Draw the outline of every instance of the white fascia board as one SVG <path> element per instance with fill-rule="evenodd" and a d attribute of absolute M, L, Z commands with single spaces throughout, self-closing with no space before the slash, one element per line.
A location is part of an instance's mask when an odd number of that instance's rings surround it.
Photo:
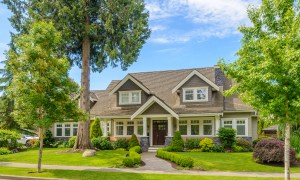
<path fill-rule="evenodd" d="M 201 79 L 203 80 L 211 86 L 218 91 L 220 91 L 219 86 L 218 86 L 203 75 L 199 72 L 195 70 L 193 70 L 190 74 L 183 79 L 174 89 L 173 87 L 172 93 L 174 93 L 185 83 L 194 75 L 196 75 Z"/>
<path fill-rule="evenodd" d="M 157 97 L 153 96 L 131 116 L 131 119 L 133 119 L 142 113 L 146 110 L 152 105 L 156 102 L 157 103 L 168 112 L 174 117 L 178 119 L 179 118 L 178 114 L 177 114 L 170 108 L 164 103 L 160 100 Z"/>
<path fill-rule="evenodd" d="M 150 90 L 143 85 L 129 74 L 122 80 L 122 81 L 117 84 L 117 86 L 116 86 L 110 91 L 109 96 L 113 95 L 120 87 L 130 79 L 132 81 L 144 91 L 148 94 L 150 94 Z"/>

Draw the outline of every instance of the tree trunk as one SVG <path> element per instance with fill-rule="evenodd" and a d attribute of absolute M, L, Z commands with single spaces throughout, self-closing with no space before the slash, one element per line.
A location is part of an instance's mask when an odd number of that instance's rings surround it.
<path fill-rule="evenodd" d="M 286 123 L 285 130 L 285 145 L 284 150 L 285 148 L 284 156 L 285 172 L 285 180 L 290 180 L 290 123 Z"/>
<path fill-rule="evenodd" d="M 43 141 L 44 135 L 43 128 L 40 127 L 39 130 L 39 139 L 40 145 L 39 150 L 38 165 L 38 173 L 42 172 L 41 171 L 41 165 L 42 157 L 43 145 Z"/>
<path fill-rule="evenodd" d="M 89 32 L 90 20 L 89 15 L 86 15 L 85 20 L 86 33 L 82 43 L 82 67 L 81 80 L 81 84 L 82 92 L 80 98 L 80 107 L 83 111 L 87 113 L 87 119 L 84 120 L 79 122 L 76 141 L 73 149 L 90 149 L 92 148 L 90 140 L 90 119 L 89 115 L 90 111 L 90 40 L 88 32 Z"/>

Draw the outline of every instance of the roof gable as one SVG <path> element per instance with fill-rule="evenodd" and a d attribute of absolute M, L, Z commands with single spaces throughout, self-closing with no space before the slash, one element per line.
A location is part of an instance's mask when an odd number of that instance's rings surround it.
<path fill-rule="evenodd" d="M 129 74 L 125 77 L 125 78 L 116 85 L 109 93 L 110 96 L 114 94 L 117 90 L 129 80 L 130 80 L 139 87 L 145 92 L 148 94 L 150 94 L 150 90 L 145 86 Z"/>
<path fill-rule="evenodd" d="M 190 79 L 195 75 L 197 76 L 208 84 L 217 91 L 220 91 L 219 86 L 218 86 L 213 82 L 207 78 L 199 72 L 196 70 L 194 70 L 189 74 L 181 81 L 172 89 L 172 93 L 176 92 L 176 91 Z"/>
<path fill-rule="evenodd" d="M 131 119 L 133 119 L 137 116 L 143 113 L 144 112 L 155 103 L 157 103 L 159 105 L 169 113 L 176 118 L 179 119 L 179 117 L 177 113 L 175 112 L 168 106 L 162 101 L 156 97 L 154 96 L 152 96 L 148 101 L 135 112 L 131 117 Z"/>

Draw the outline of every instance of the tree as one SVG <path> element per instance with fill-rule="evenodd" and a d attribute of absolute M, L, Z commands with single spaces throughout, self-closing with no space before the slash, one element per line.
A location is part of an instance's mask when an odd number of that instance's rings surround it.
<path fill-rule="evenodd" d="M 92 139 L 94 138 L 98 138 L 102 136 L 103 135 L 102 132 L 100 125 L 100 119 L 98 118 L 96 118 L 96 121 L 95 119 L 91 126 L 90 134 L 90 138 Z"/>
<path fill-rule="evenodd" d="M 12 73 L 12 80 L 10 85 L 7 90 L 8 96 L 15 100 L 15 109 L 13 113 L 14 117 L 20 124 L 35 127 L 39 129 L 39 134 L 40 146 L 38 164 L 38 172 L 41 172 L 41 167 L 42 153 L 44 134 L 44 129 L 49 127 L 55 122 L 60 122 L 66 119 L 77 119 L 81 113 L 78 108 L 77 102 L 70 99 L 71 95 L 80 91 L 77 84 L 68 77 L 69 64 L 66 58 L 59 58 L 56 52 L 57 45 L 61 40 L 61 34 L 56 31 L 52 23 L 40 22 L 30 23 L 30 30 L 28 34 L 21 34 L 15 37 L 15 43 L 16 51 L 8 51 L 8 68 Z"/>
<path fill-rule="evenodd" d="M 3 0 L 3 3 L 7 4 L 8 8 L 12 11 L 13 15 L 10 19 L 12 25 L 18 33 L 28 31 L 28 21 L 33 19 L 38 20 L 45 19 L 52 20 L 58 30 L 62 33 L 63 39 L 58 50 L 63 54 L 67 52 L 70 63 L 79 65 L 82 69 L 81 80 L 81 84 L 82 92 L 80 98 L 80 108 L 88 114 L 90 111 L 90 103 L 89 99 L 90 87 L 90 66 L 94 72 L 100 72 L 109 65 L 116 67 L 119 63 L 122 69 L 126 70 L 128 66 L 135 62 L 144 43 L 150 35 L 150 31 L 148 27 L 148 12 L 146 12 L 143 0 L 89 0 L 71 1 L 67 0 L 55 1 L 49 1 L 43 0 L 39 1 L 33 0 Z M 91 148 L 90 137 L 90 121 L 88 116 L 87 118 L 79 122 L 77 137 L 74 148 L 86 149 Z"/>
<path fill-rule="evenodd" d="M 298 1 L 290 0 L 263 0 L 260 7 L 250 7 L 248 10 L 248 16 L 253 24 L 251 27 L 241 26 L 239 29 L 243 35 L 241 47 L 237 53 L 238 58 L 235 62 L 226 64 L 223 59 L 219 64 L 227 75 L 235 81 L 235 85 L 230 90 L 226 92 L 226 96 L 238 93 L 243 101 L 249 104 L 260 112 L 260 115 L 271 118 L 275 124 L 285 124 L 285 179 L 290 179 L 290 163 L 289 159 L 290 145 L 290 125 L 299 121 L 300 93 L 300 36 L 299 32 L 300 20 L 300 6 Z"/>

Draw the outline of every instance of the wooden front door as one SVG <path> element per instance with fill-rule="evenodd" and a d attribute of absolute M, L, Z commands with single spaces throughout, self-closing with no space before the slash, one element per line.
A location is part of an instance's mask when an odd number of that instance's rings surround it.
<path fill-rule="evenodd" d="M 168 130 L 167 124 L 167 120 L 153 120 L 153 145 L 164 145 L 165 141 L 165 136 L 167 136 L 167 128 Z"/>

